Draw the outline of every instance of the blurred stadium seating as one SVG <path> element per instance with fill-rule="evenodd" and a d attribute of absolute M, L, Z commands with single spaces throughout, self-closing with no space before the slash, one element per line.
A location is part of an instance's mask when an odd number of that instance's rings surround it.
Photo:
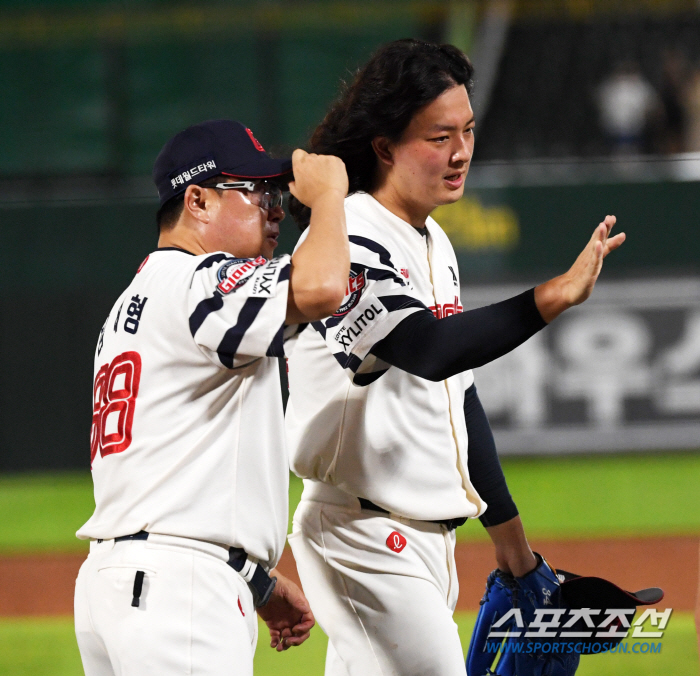
<path fill-rule="evenodd" d="M 479 143 L 474 160 L 510 159 L 540 157 L 588 157 L 608 154 L 609 145 L 601 128 L 596 101 L 596 90 L 617 62 L 631 61 L 638 62 L 644 75 L 658 91 L 663 87 L 663 54 L 670 50 L 681 51 L 690 64 L 700 60 L 700 14 L 696 11 L 669 15 L 635 13 L 586 15 L 573 20 L 564 16 L 530 17 L 512 24 L 486 119 L 480 127 Z"/>

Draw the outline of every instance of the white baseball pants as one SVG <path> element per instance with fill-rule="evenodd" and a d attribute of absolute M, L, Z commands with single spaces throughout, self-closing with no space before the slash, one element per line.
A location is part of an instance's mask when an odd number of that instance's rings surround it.
<path fill-rule="evenodd" d="M 359 508 L 357 500 L 351 498 L 355 504 L 342 505 L 303 499 L 294 516 L 294 528 L 289 538 L 303 587 L 319 625 L 329 637 L 325 676 L 465 676 L 464 656 L 453 614 L 459 592 L 454 559 L 455 533 L 440 525 L 405 519 L 398 519 Z"/>
<path fill-rule="evenodd" d="M 86 676 L 143 676 L 180 674 L 252 676 L 254 654 L 257 638 L 257 618 L 251 594 L 245 582 L 227 563 L 228 551 L 225 547 L 189 539 L 151 534 L 146 541 L 92 542 L 89 556 L 81 568 L 76 582 L 75 603 L 75 621 L 76 635 Z M 132 606 L 136 571 L 144 571 L 143 584 L 138 607 Z"/>

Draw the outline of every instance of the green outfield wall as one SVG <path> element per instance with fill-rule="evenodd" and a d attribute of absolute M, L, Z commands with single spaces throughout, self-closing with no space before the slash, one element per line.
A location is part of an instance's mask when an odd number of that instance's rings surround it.
<path fill-rule="evenodd" d="M 153 190 L 147 178 L 133 181 L 45 181 L 39 194 L 33 182 L 0 184 L 0 220 L 3 236 L 0 258 L 1 318 L 0 325 L 0 470 L 87 467 L 89 455 L 90 399 L 94 348 L 100 328 L 116 297 L 131 279 L 141 261 L 156 245 Z M 686 279 L 700 275 L 700 253 L 696 224 L 700 208 L 700 183 L 694 182 L 593 185 L 481 187 L 469 190 L 463 202 L 438 215 L 458 250 L 465 302 L 472 284 L 514 283 L 516 290 L 568 267 L 604 213 L 616 213 L 630 240 L 606 262 L 604 279 L 653 279 L 683 272 Z M 689 305 L 684 316 L 674 319 L 675 334 L 663 338 L 663 315 L 649 331 L 661 335 L 658 349 L 680 341 L 693 316 Z M 299 233 L 293 223 L 285 222 L 280 250 L 291 251 Z M 496 418 L 508 429 L 507 405 L 497 398 Z M 616 299 L 616 311 L 625 310 L 625 297 Z M 684 377 L 695 377 L 692 363 Z M 557 452 L 556 442 L 551 442 L 546 451 Z"/>
<path fill-rule="evenodd" d="M 563 273 L 578 254 L 598 223 L 608 214 L 615 214 L 618 220 L 615 232 L 623 231 L 628 235 L 624 246 L 607 260 L 605 272 L 607 276 L 700 274 L 700 182 L 661 183 L 628 183 L 600 185 L 530 186 L 487 187 L 467 192 L 462 203 L 434 215 L 448 232 L 460 257 L 460 268 L 464 279 L 525 278 L 539 279 L 543 273 Z"/>

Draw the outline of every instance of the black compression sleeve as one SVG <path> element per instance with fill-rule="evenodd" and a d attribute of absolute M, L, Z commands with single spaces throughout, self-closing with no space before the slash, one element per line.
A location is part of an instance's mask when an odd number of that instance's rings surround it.
<path fill-rule="evenodd" d="M 473 385 L 465 391 L 464 412 L 468 435 L 468 467 L 471 483 L 488 506 L 487 510 L 480 518 L 482 525 L 486 527 L 498 525 L 513 518 L 518 515 L 518 510 L 509 492 L 498 457 L 492 432 L 486 415 L 477 393 L 476 386 Z"/>
<path fill-rule="evenodd" d="M 435 381 L 439 381 L 456 374 L 485 364 L 509 352 L 546 326 L 535 304 L 533 288 L 524 293 L 499 303 L 446 317 L 438 320 L 428 311 L 414 312 L 398 324 L 387 337 L 380 341 L 370 351 L 384 361 L 414 375 Z"/>

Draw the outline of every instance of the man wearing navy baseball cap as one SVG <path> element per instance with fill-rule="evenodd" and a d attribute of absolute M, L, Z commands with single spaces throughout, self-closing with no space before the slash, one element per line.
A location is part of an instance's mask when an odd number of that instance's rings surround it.
<path fill-rule="evenodd" d="M 249 129 L 236 121 L 216 120 L 189 127 L 167 142 L 156 160 L 153 175 L 160 197 L 158 246 L 140 266 L 132 282 L 114 304 L 98 338 L 94 367 L 91 463 L 95 488 L 95 512 L 76 535 L 90 541 L 90 553 L 76 581 L 75 607 L 76 634 L 86 676 L 187 673 L 251 675 L 257 635 L 256 610 L 269 626 L 272 647 L 279 651 L 305 642 L 315 619 L 300 588 L 275 570 L 284 547 L 288 518 L 288 471 L 278 365 L 286 340 L 307 324 L 331 315 L 342 302 L 349 274 L 349 251 L 343 204 L 349 185 L 342 160 L 296 150 L 290 159 L 271 159 Z M 287 188 L 312 211 L 311 224 L 293 255 L 273 256 L 282 219 L 282 192 Z"/>
<path fill-rule="evenodd" d="M 153 176 L 158 189 L 161 205 L 184 191 L 189 184 L 197 184 L 218 174 L 256 180 L 265 179 L 277 179 L 292 171 L 292 159 L 273 159 L 268 156 L 249 128 L 238 122 L 229 120 L 212 120 L 192 126 L 179 133 L 166 143 L 155 162 Z"/>
<path fill-rule="evenodd" d="M 161 205 L 157 217 L 159 230 L 174 224 L 182 213 L 185 191 L 189 185 L 202 185 L 220 190 L 230 189 L 247 191 L 274 208 L 282 206 L 282 189 L 291 180 L 292 159 L 271 159 L 250 129 L 238 122 L 229 120 L 213 120 L 194 125 L 177 134 L 167 142 L 157 157 L 153 171 L 153 178 L 158 190 Z"/>

